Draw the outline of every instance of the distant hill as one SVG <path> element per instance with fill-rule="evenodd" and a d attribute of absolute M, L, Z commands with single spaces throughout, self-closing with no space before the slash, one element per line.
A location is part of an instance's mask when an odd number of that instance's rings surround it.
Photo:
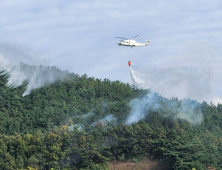
<path fill-rule="evenodd" d="M 65 78 L 48 81 L 43 73 L 35 76 L 36 80 L 24 79 L 23 83 L 19 85 L 10 87 L 8 81 L 11 75 L 1 73 L 0 79 L 0 169 L 48 169 L 52 168 L 57 169 L 104 169 L 112 159 L 121 161 L 132 160 L 140 161 L 144 158 L 148 157 L 153 160 L 160 160 L 164 162 L 173 169 L 206 169 L 210 166 L 218 169 L 222 168 L 222 142 L 221 138 L 222 134 L 222 105 L 207 104 L 206 102 L 200 103 L 189 99 L 179 100 L 177 98 L 167 99 L 154 92 L 149 89 L 145 90 L 138 89 L 132 85 L 117 81 L 103 80 L 88 76 L 62 72 L 58 69 L 53 67 L 44 68 L 49 74 L 52 69 L 56 70 L 56 74 L 66 74 Z M 37 86 L 24 96 L 30 81 L 35 84 L 41 81 L 42 76 L 47 83 Z M 24 65 L 29 69 L 34 67 L 32 66 Z"/>

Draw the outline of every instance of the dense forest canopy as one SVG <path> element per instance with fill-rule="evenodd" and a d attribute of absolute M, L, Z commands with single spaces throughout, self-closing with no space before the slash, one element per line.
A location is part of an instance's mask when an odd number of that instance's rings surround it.
<path fill-rule="evenodd" d="M 203 170 L 212 167 L 222 170 L 222 105 L 207 104 L 206 102 L 200 103 L 189 99 L 179 100 L 177 98 L 167 99 L 154 92 L 149 89 L 145 90 L 138 89 L 134 86 L 117 81 L 103 80 L 92 77 L 87 77 L 87 75 L 68 74 L 65 79 L 60 79 L 53 83 L 32 91 L 30 94 L 23 97 L 24 91 L 26 91 L 28 82 L 24 82 L 21 86 L 15 88 L 8 86 L 8 75 L 1 73 L 0 81 L 0 169 L 44 169 L 48 170 L 52 168 L 57 169 L 105 169 L 109 160 L 139 160 L 146 157 L 155 160 L 160 160 L 166 163 L 172 169 L 190 169 L 194 168 Z M 54 69 L 58 72 L 57 68 L 51 67 Z"/>

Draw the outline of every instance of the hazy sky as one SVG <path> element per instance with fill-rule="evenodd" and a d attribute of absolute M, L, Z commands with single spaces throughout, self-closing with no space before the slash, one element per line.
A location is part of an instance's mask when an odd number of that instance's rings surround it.
<path fill-rule="evenodd" d="M 222 20 L 222 1 L 216 0 L 189 0 L 183 1 L 169 0 L 149 1 L 145 0 L 129 1 L 121 1 L 113 0 L 109 2 L 100 0 L 95 1 L 51 0 L 40 0 L 36 1 L 24 0 L 1 0 L 0 5 L 0 55 L 15 63 L 24 62 L 24 63 L 33 64 L 51 65 L 56 66 L 62 70 L 67 70 L 81 75 L 85 73 L 96 78 L 115 80 L 132 83 L 127 63 L 130 59 L 132 62 L 132 68 L 136 71 L 143 73 L 145 77 L 151 77 L 151 82 L 149 87 L 158 91 L 155 87 L 164 88 L 163 84 L 159 85 L 163 75 L 166 80 L 167 87 L 175 82 L 173 75 L 179 76 L 178 69 L 189 74 L 184 75 L 184 80 L 176 80 L 186 86 L 190 82 L 195 81 L 190 88 L 196 91 L 187 93 L 181 97 L 193 97 L 201 101 L 201 98 L 191 95 L 200 91 L 203 100 L 209 100 L 216 96 L 222 99 L 222 80 L 221 76 L 222 68 Z M 118 46 L 116 36 L 129 38 L 136 35 L 140 35 L 134 39 L 139 42 L 144 42 L 150 38 L 151 43 L 145 47 L 130 48 Z M 180 85 L 178 89 L 178 93 L 183 93 L 183 89 Z M 156 71 L 158 78 L 154 80 Z M 191 75 L 195 75 L 190 79 Z"/>

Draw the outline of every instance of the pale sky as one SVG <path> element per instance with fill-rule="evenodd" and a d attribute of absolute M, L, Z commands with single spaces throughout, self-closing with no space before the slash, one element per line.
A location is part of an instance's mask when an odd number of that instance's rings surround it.
<path fill-rule="evenodd" d="M 94 0 L 96 1 L 50 0 L 40 0 L 36 1 L 24 0 L 1 0 L 0 5 L 0 54 L 14 63 L 18 63 L 23 62 L 28 64 L 56 66 L 62 70 L 67 70 L 81 75 L 85 73 L 89 76 L 102 79 L 107 78 L 114 81 L 119 80 L 123 82 L 132 84 L 129 69 L 127 64 L 128 60 L 132 60 L 132 68 L 136 71 L 142 72 L 147 77 L 154 77 L 154 73 L 159 72 L 156 76 L 160 77 L 164 74 L 164 80 L 169 77 L 166 84 L 171 86 L 175 80 L 171 77 L 183 68 L 190 69 L 189 73 L 184 76 L 186 80 L 192 75 L 192 81 L 195 81 L 190 88 L 195 89 L 195 92 L 187 92 L 181 97 L 189 97 L 200 100 L 205 100 L 209 101 L 216 97 L 222 98 L 222 80 L 221 76 L 222 68 L 222 47 L 222 1 L 216 0 L 189 0 L 183 1 L 169 0 L 149 1 L 145 0 L 129 1 L 120 1 L 114 0 L 110 1 Z M 117 44 L 119 40 L 115 38 L 116 36 L 129 38 L 136 35 L 140 35 L 134 39 L 139 42 L 144 42 L 149 39 L 151 42 L 148 46 L 135 48 L 119 47 Z M 161 80 L 157 79 L 150 79 L 150 88 L 165 96 L 167 89 L 163 93 L 160 89 L 165 88 L 159 85 Z M 175 87 L 180 90 L 171 94 L 173 95 L 179 93 L 184 94 L 183 87 Z M 201 94 L 201 98 L 194 95 L 198 93 L 199 90 Z M 191 80 L 186 81 L 181 84 L 188 84 Z M 207 87 L 201 88 L 206 84 Z M 165 97 L 170 97 L 170 94 Z"/>

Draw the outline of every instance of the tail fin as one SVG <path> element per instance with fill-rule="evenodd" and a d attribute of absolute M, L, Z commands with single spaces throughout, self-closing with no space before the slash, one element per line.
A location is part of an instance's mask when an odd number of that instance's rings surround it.
<path fill-rule="evenodd" d="M 146 44 L 147 47 L 148 43 L 150 43 L 150 40 L 147 40 L 145 44 Z"/>

